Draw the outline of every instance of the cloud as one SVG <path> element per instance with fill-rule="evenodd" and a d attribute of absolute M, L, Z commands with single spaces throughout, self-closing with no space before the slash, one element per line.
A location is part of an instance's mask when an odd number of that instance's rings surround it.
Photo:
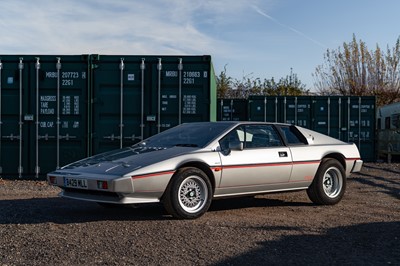
<path fill-rule="evenodd" d="M 220 46 L 224 45 L 224 41 L 215 38 L 198 28 L 195 18 L 199 12 L 210 12 L 201 1 L 186 1 L 180 0 L 143 2 L 122 0 L 110 1 L 96 1 L 92 0 L 84 1 L 73 0 L 69 1 L 48 1 L 44 0 L 32 1 L 15 0 L 2 3 L 2 11 L 0 15 L 0 32 L 2 39 L 0 46 L 1 53 L 42 53 L 46 54 L 53 53 L 73 54 L 88 53 L 119 54 L 197 54 L 210 53 Z"/>
<path fill-rule="evenodd" d="M 267 14 L 258 7 L 254 5 L 251 5 L 251 6 L 254 10 L 256 12 L 262 16 L 270 20 L 276 24 L 295 33 L 304 38 L 323 48 L 327 48 L 327 46 L 316 40 L 312 38 L 300 31 L 294 28 L 284 24 L 279 21 L 271 16 Z"/>

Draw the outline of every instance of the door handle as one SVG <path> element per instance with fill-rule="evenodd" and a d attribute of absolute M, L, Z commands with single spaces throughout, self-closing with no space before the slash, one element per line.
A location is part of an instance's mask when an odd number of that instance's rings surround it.
<path fill-rule="evenodd" d="M 288 155 L 286 151 L 280 151 L 279 153 L 278 151 L 279 157 L 288 157 Z"/>

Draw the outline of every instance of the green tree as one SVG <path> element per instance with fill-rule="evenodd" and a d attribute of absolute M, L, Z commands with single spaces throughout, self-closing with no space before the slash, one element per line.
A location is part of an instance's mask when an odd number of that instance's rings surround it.
<path fill-rule="evenodd" d="M 225 95 L 226 97 L 228 91 L 231 89 L 232 83 L 232 78 L 226 75 L 226 66 L 225 64 L 224 69 L 217 77 L 216 75 L 217 91 L 217 97 L 220 98 L 225 98 Z"/>
<path fill-rule="evenodd" d="M 291 68 L 290 74 L 285 77 L 286 78 L 281 78 L 278 83 L 275 83 L 274 79 L 269 80 L 265 80 L 264 84 L 266 84 L 266 95 L 286 95 L 293 96 L 308 95 L 310 91 L 306 89 L 304 84 L 302 84 L 300 80 L 297 76 L 297 74 L 293 73 Z"/>
<path fill-rule="evenodd" d="M 223 71 L 221 71 L 220 75 L 216 77 L 217 81 L 217 96 L 220 98 L 231 98 L 246 99 L 250 95 L 287 95 L 296 96 L 308 94 L 309 92 L 302 83 L 295 73 L 291 70 L 290 74 L 285 77 L 280 79 L 279 82 L 275 82 L 274 78 L 261 80 L 260 78 L 255 78 L 251 77 L 251 74 L 245 76 L 241 79 L 234 79 L 227 75 L 226 65 Z"/>

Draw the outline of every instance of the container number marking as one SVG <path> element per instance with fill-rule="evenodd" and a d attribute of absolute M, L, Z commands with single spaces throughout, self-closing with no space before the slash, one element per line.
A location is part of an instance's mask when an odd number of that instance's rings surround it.
<path fill-rule="evenodd" d="M 77 72 L 62 72 L 62 78 L 65 79 L 75 79 L 79 78 L 79 73 Z"/>
<path fill-rule="evenodd" d="M 201 77 L 201 75 L 200 71 L 184 71 L 183 74 L 183 84 L 195 84 L 195 79 Z"/>

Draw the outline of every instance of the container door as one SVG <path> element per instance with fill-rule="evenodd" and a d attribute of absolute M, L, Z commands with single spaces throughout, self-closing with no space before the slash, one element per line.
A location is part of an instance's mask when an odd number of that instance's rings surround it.
<path fill-rule="evenodd" d="M 147 106 L 143 104 L 144 97 L 143 93 L 148 93 L 149 88 L 149 84 L 143 82 L 147 79 L 144 59 L 134 57 L 102 56 L 92 56 L 93 74 L 93 127 L 93 155 L 98 153 L 131 145 L 141 140 L 144 134 L 143 116 L 144 110 Z"/>
<path fill-rule="evenodd" d="M 37 56 L 1 56 L 1 83 L 0 87 L 1 103 L 1 136 L 0 141 L 1 169 L 4 176 L 35 177 L 44 177 L 46 173 L 54 170 L 68 163 L 84 158 L 87 154 L 87 129 L 86 125 L 87 117 L 87 61 L 84 56 Z"/>
<path fill-rule="evenodd" d="M 360 151 L 363 160 L 370 161 L 375 160 L 375 115 L 375 97 L 347 97 L 347 102 L 346 109 L 348 109 L 343 112 L 348 115 L 346 116 L 348 127 L 347 137 L 347 141 L 355 143 L 358 147 Z"/>
<path fill-rule="evenodd" d="M 313 106 L 312 110 L 313 114 L 312 129 L 323 134 L 333 137 L 337 139 L 342 139 L 342 131 L 347 129 L 344 127 L 342 127 L 343 120 L 342 113 L 342 98 L 337 96 L 329 97 L 321 96 L 317 96 L 313 98 Z"/>
<path fill-rule="evenodd" d="M 0 59 L 0 169 L 2 177 L 21 176 L 26 171 L 29 160 L 28 146 L 29 144 L 29 138 L 27 126 L 24 119 L 31 120 L 31 117 L 24 115 L 28 113 L 28 94 L 29 66 L 24 59 L 16 56 L 1 56 Z"/>
<path fill-rule="evenodd" d="M 296 125 L 307 128 L 311 128 L 311 106 L 312 102 L 310 97 L 305 96 L 303 97 L 284 97 L 283 102 L 284 100 L 284 117 L 283 121 L 289 124 Z"/>
<path fill-rule="evenodd" d="M 149 121 L 150 131 L 150 136 L 182 123 L 191 122 L 210 121 L 211 99 L 211 90 L 210 86 L 211 64 L 209 56 L 199 57 L 187 56 L 189 57 L 171 57 L 149 58 L 152 77 L 150 82 L 152 91 L 150 102 L 151 110 L 149 116 L 156 121 Z"/>
<path fill-rule="evenodd" d="M 278 97 L 272 96 L 249 96 L 249 108 L 248 106 L 249 113 L 249 120 L 252 121 L 276 122 L 280 121 L 279 120 L 279 111 L 280 109 Z"/>
<path fill-rule="evenodd" d="M 217 107 L 218 121 L 246 121 L 248 120 L 247 111 L 248 109 L 247 100 L 241 99 L 218 99 L 217 103 Z"/>
<path fill-rule="evenodd" d="M 29 121 L 31 145 L 30 146 L 30 164 L 29 173 L 41 174 L 45 174 L 69 163 L 83 158 L 87 156 L 87 86 L 88 82 L 87 61 L 84 56 L 41 56 L 32 60 L 30 67 L 31 86 L 30 89 L 30 110 L 28 117 L 34 118 Z"/>

